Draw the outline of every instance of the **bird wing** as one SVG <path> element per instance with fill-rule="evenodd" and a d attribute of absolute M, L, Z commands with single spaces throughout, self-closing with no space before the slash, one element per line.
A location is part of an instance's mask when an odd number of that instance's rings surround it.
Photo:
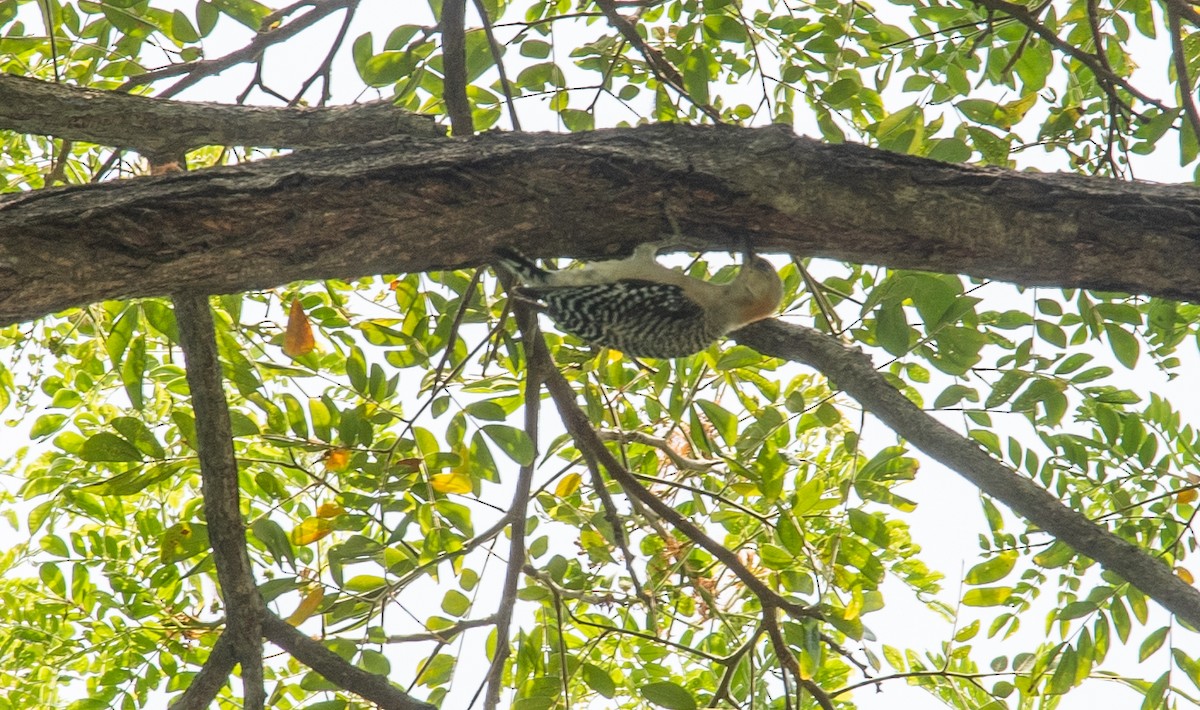
<path fill-rule="evenodd" d="M 522 287 L 518 294 L 544 304 L 546 311 L 562 330 L 595 344 L 613 347 L 629 353 L 656 356 L 646 344 L 697 333 L 697 337 L 687 337 L 689 343 L 698 337 L 705 339 L 705 311 L 680 286 L 644 280 L 628 279 L 590 286 Z"/>

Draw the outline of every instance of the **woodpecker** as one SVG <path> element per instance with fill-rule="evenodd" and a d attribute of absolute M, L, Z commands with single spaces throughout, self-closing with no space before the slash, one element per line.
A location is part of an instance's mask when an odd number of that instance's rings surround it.
<path fill-rule="evenodd" d="M 687 356 L 701 351 L 732 330 L 773 315 L 782 301 L 782 282 L 771 263 L 747 251 L 743 265 L 731 283 L 717 284 L 690 277 L 681 271 L 665 267 L 656 260 L 658 245 L 642 244 L 626 259 L 587 263 L 583 269 L 547 271 L 512 249 L 497 250 L 498 262 L 523 282 L 516 295 L 545 311 L 562 330 L 595 345 L 613 348 L 633 357 L 667 358 Z"/>

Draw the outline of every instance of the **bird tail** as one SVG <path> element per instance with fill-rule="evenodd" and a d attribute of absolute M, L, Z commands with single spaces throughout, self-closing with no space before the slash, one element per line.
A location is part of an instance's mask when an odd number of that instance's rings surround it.
<path fill-rule="evenodd" d="M 516 250 L 508 247 L 498 247 L 495 251 L 498 264 L 517 277 L 524 283 L 530 285 L 545 284 L 551 273 L 538 266 L 531 260 Z"/>

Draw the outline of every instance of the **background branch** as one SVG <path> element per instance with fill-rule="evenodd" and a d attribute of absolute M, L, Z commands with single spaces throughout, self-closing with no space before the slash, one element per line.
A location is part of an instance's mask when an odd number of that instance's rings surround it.
<path fill-rule="evenodd" d="M 259 33 L 245 46 L 219 58 L 198 60 L 170 65 L 132 77 L 118 87 L 118 91 L 128 91 L 134 88 L 177 76 L 184 76 L 181 80 L 156 95 L 161 99 L 174 96 L 205 78 L 219 74 L 225 70 L 239 64 L 258 60 L 268 47 L 290 39 L 336 11 L 356 6 L 360 0 L 308 0 L 267 16 Z M 309 11 L 288 22 L 282 20 L 295 9 L 302 6 L 311 7 Z"/>
<path fill-rule="evenodd" d="M 471 136 L 475 133 L 471 108 L 467 92 L 468 77 L 466 63 L 465 18 L 466 0 L 443 0 L 441 20 L 444 77 L 443 82 L 443 96 L 453 135 L 457 137 Z"/>
<path fill-rule="evenodd" d="M 485 710 L 495 710 L 499 705 L 503 684 L 503 670 L 511 652 L 510 637 L 513 611 L 516 605 L 519 582 L 526 558 L 525 530 L 536 459 L 536 454 L 534 460 L 520 468 L 513 498 L 509 508 L 510 528 L 510 540 L 506 574 L 496 615 L 496 646 L 487 677 L 487 688 L 484 705 Z M 527 358 L 524 389 L 524 429 L 536 451 L 539 427 L 542 383 L 548 363 Z M 536 315 L 527 304 L 518 303 L 514 309 L 515 316 L 523 331 L 528 330 L 540 336 Z"/>
<path fill-rule="evenodd" d="M 433 137 L 443 134 L 432 118 L 406 112 L 385 101 L 326 108 L 280 107 L 251 107 L 209 103 L 183 102 L 54 84 L 0 72 L 0 128 L 28 134 L 46 134 L 113 147 L 130 148 L 147 155 L 181 152 L 207 145 L 231 145 L 285 148 L 305 148 L 353 145 L 398 135 Z"/>
<path fill-rule="evenodd" d="M 262 628 L 266 638 L 321 675 L 327 680 L 376 704 L 384 710 L 436 710 L 434 706 L 414 698 L 394 686 L 383 676 L 372 674 L 349 663 L 321 643 L 310 638 L 268 611 L 262 618 Z"/>
<path fill-rule="evenodd" d="M 245 527 L 240 508 L 240 490 L 228 406 L 224 395 L 214 327 L 207 295 L 184 293 L 173 297 L 181 347 L 184 352 L 187 378 L 195 418 L 196 440 L 192 443 L 198 454 L 201 473 L 205 515 L 226 617 L 224 638 L 228 635 L 231 649 L 241 668 L 244 690 L 244 707 L 250 710 L 261 710 L 265 701 L 260 618 L 264 605 L 255 582 L 246 546 Z"/>
<path fill-rule="evenodd" d="M 732 334 L 736 341 L 767 355 L 800 362 L 814 367 L 891 429 L 925 454 L 940 462 L 1041 529 L 1120 576 L 1189 625 L 1200 629 L 1200 591 L 1178 578 L 1169 567 L 1150 553 L 1098 526 L 1082 514 L 1064 505 L 1058 498 L 990 456 L 983 448 L 943 425 L 892 387 L 860 350 L 848 348 L 830 336 L 802 326 L 771 320 L 753 324 Z"/>
<path fill-rule="evenodd" d="M 753 574 L 742 562 L 735 553 L 714 540 L 695 524 L 640 484 L 635 476 L 625 468 L 605 446 L 587 416 L 577 404 L 574 390 L 558 370 L 552 367 L 543 372 L 545 383 L 567 430 L 584 456 L 600 464 L 628 495 L 641 503 L 668 522 L 690 540 L 724 564 L 764 605 L 778 608 L 795 617 L 820 617 L 819 611 L 786 599 Z M 539 359 L 549 362 L 553 361 L 543 340 L 537 330 L 522 330 L 522 339 L 530 360 Z"/>

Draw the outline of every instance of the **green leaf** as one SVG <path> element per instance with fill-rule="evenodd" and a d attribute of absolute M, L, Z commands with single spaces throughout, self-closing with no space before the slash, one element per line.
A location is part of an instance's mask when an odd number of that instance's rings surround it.
<path fill-rule="evenodd" d="M 982 607 L 998 606 L 1004 604 L 1011 596 L 1014 590 L 1010 587 L 1005 586 L 1001 587 L 988 587 L 968 590 L 963 596 L 962 603 L 967 606 Z"/>
<path fill-rule="evenodd" d="M 219 10 L 214 3 L 207 0 L 201 0 L 197 3 L 196 10 L 196 14 L 198 29 L 201 36 L 208 36 L 210 32 L 214 29 L 219 18 Z"/>
<path fill-rule="evenodd" d="M 1068 603 L 1059 610 L 1057 617 L 1061 620 L 1067 620 L 1085 617 L 1097 611 L 1098 606 L 1095 602 L 1085 601 L 1078 601 Z"/>
<path fill-rule="evenodd" d="M 90 437 L 83 445 L 79 453 L 80 458 L 85 461 L 94 462 L 133 462 L 142 460 L 143 456 L 134 445 L 113 433 L 107 432 L 101 432 Z"/>
<path fill-rule="evenodd" d="M 1160 649 L 1164 642 L 1170 630 L 1169 627 L 1160 627 L 1148 635 L 1143 641 L 1139 647 L 1138 656 L 1139 662 L 1144 662 Z"/>
<path fill-rule="evenodd" d="M 1046 692 L 1052 694 L 1063 694 L 1068 692 L 1076 683 L 1077 665 L 1078 661 L 1075 649 L 1067 646 L 1058 657 L 1056 667 Z"/>
<path fill-rule="evenodd" d="M 695 404 L 702 410 L 704 416 L 722 438 L 727 446 L 735 445 L 739 437 L 737 416 L 715 403 L 704 399 L 698 399 Z"/>
<path fill-rule="evenodd" d="M 778 546 L 770 544 L 764 544 L 759 546 L 759 552 L 763 565 L 769 569 L 780 570 L 787 569 L 794 566 L 797 561 L 797 556 Z"/>
<path fill-rule="evenodd" d="M 160 536 L 160 559 L 165 565 L 181 561 L 202 553 L 209 549 L 209 541 L 206 524 L 201 523 L 176 523 L 165 530 Z"/>
<path fill-rule="evenodd" d="M 684 82 L 684 87 L 692 100 L 700 104 L 709 104 L 709 66 L 710 58 L 709 53 L 703 46 L 696 46 L 688 55 L 681 69 Z"/>
<path fill-rule="evenodd" d="M 743 44 L 749 41 L 745 26 L 737 19 L 729 15 L 719 14 L 710 14 L 704 18 L 704 30 L 707 35 L 719 40 Z"/>
<path fill-rule="evenodd" d="M 616 693 L 616 687 L 609 673 L 598 667 L 589 663 L 584 663 L 580 669 L 585 683 L 603 697 L 610 699 L 614 697 Z"/>
<path fill-rule="evenodd" d="M 1070 562 L 1076 555 L 1075 551 L 1068 545 L 1059 541 L 1055 541 L 1050 547 L 1034 556 L 1033 561 L 1039 566 L 1050 569 L 1064 566 Z"/>
<path fill-rule="evenodd" d="M 1017 553 L 1013 551 L 1006 551 L 998 554 L 993 558 L 980 563 L 974 566 L 969 570 L 964 579 L 966 584 L 977 585 L 990 584 L 1006 577 L 1013 569 L 1017 560 Z"/>
<path fill-rule="evenodd" d="M 851 529 L 858 535 L 870 541 L 881 548 L 887 549 L 891 542 L 891 535 L 882 516 L 878 516 L 852 507 L 849 512 L 848 516 Z"/>
<path fill-rule="evenodd" d="M 503 425 L 486 425 L 480 430 L 514 461 L 523 466 L 532 465 L 536 455 L 534 447 L 527 434 L 522 430 Z"/>
<path fill-rule="evenodd" d="M 881 307 L 876 316 L 876 336 L 880 344 L 889 354 L 900 356 L 908 353 L 911 329 L 907 322 L 903 308 L 898 304 L 890 304 Z"/>
<path fill-rule="evenodd" d="M 60 429 L 67 419 L 66 415 L 58 414 L 43 414 L 36 419 L 30 431 L 30 437 L 36 439 L 44 437 L 54 433 Z"/>
<path fill-rule="evenodd" d="M 62 572 L 57 563 L 44 563 L 39 566 L 39 576 L 45 586 L 53 593 L 59 597 L 66 597 L 66 586 L 65 577 Z"/>
<path fill-rule="evenodd" d="M 145 467 L 137 467 L 109 478 L 103 481 L 85 486 L 84 490 L 97 495 L 131 495 L 137 493 L 154 484 L 172 477 L 178 473 L 184 466 L 181 462 L 173 461 L 159 463 Z"/>
<path fill-rule="evenodd" d="M 255 520 L 250 527 L 251 531 L 256 538 L 265 545 L 277 564 L 281 564 L 285 559 L 294 570 L 296 560 L 294 551 L 288 535 L 277 522 L 266 517 Z"/>
<path fill-rule="evenodd" d="M 271 9 L 253 0 L 213 0 L 213 4 L 223 13 L 256 32 L 260 30 L 263 21 L 270 13 Z"/>
<path fill-rule="evenodd" d="M 520 53 L 522 56 L 539 59 L 546 59 L 550 54 L 553 47 L 550 43 L 541 40 L 533 39 L 528 39 L 520 43 Z"/>
<path fill-rule="evenodd" d="M 1114 355 L 1121 364 L 1130 369 L 1135 368 L 1140 352 L 1140 344 L 1137 338 L 1120 326 L 1114 323 L 1105 323 L 1104 328 Z"/>
<path fill-rule="evenodd" d="M 684 688 L 674 683 L 667 681 L 662 681 L 647 684 L 639 689 L 639 693 L 648 701 L 660 707 L 670 710 L 697 710 L 698 706 L 694 697 Z"/>
<path fill-rule="evenodd" d="M 450 589 L 444 594 L 441 606 L 441 609 L 452 616 L 461 617 L 468 611 L 471 605 L 471 601 L 466 595 L 459 591 L 454 589 Z"/>
<path fill-rule="evenodd" d="M 992 392 L 988 396 L 984 403 L 985 408 L 991 409 L 997 407 L 1007 401 L 1028 378 L 1029 374 L 1019 371 L 1011 370 L 1004 373 L 992 388 Z"/>
<path fill-rule="evenodd" d="M 181 11 L 177 9 L 173 11 L 171 25 L 171 35 L 177 40 L 184 43 L 198 42 L 201 36 L 192 25 L 190 19 Z"/>

